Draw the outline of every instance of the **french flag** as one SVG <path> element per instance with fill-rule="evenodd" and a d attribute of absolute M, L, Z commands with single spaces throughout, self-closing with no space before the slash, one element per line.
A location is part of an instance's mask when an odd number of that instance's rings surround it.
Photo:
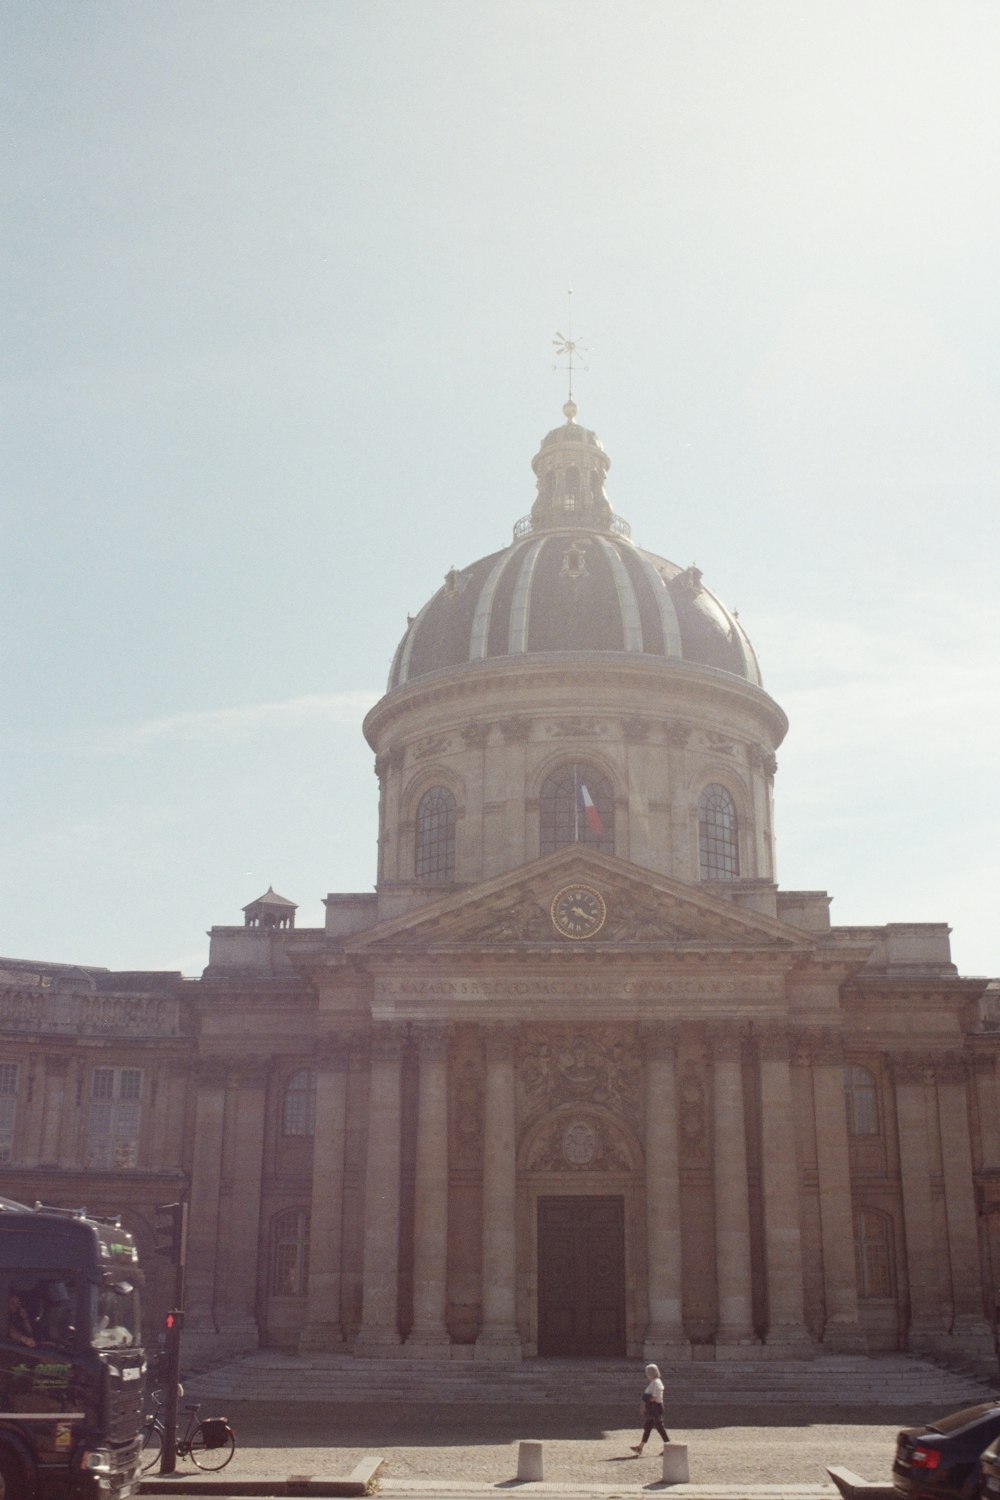
<path fill-rule="evenodd" d="M 585 817 L 590 830 L 597 836 L 603 836 L 603 826 L 597 809 L 586 785 L 582 781 L 578 783 L 578 792 L 579 806 Z"/>

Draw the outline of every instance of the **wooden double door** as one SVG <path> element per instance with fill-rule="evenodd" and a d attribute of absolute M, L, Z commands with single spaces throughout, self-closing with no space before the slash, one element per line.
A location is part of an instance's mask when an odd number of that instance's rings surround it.
<path fill-rule="evenodd" d="M 538 1355 L 626 1355 L 624 1247 L 624 1198 L 556 1196 L 538 1199 Z"/>

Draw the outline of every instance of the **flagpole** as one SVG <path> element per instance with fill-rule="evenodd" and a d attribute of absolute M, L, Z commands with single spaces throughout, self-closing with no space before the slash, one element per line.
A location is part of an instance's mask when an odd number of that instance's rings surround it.
<path fill-rule="evenodd" d="M 579 778 L 579 769 L 578 764 L 574 763 L 574 841 L 579 842 L 579 805 L 580 801 Z"/>

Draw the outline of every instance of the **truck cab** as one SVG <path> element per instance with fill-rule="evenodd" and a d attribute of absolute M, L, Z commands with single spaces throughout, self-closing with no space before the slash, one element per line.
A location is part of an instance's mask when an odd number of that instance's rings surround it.
<path fill-rule="evenodd" d="M 94 1497 L 123 1500 L 137 1491 L 146 1359 L 141 1337 L 138 1258 L 132 1237 L 116 1220 L 87 1217 L 85 1211 L 16 1205 L 0 1199 L 0 1305 L 7 1310 L 0 1318 L 0 1500 L 89 1500 Z"/>

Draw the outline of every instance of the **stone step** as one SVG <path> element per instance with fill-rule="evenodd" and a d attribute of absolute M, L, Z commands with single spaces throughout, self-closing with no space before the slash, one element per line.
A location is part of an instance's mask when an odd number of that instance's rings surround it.
<path fill-rule="evenodd" d="M 185 1383 L 195 1399 L 215 1402 L 229 1400 L 362 1402 L 384 1398 L 387 1388 L 398 1401 L 600 1404 L 619 1405 L 643 1379 L 641 1361 L 597 1361 L 533 1360 L 510 1366 L 407 1359 L 356 1359 L 348 1355 L 293 1355 L 261 1351 L 194 1376 Z M 983 1382 L 918 1359 L 893 1355 L 873 1358 L 851 1357 L 784 1362 L 690 1363 L 662 1366 L 669 1401 L 677 1405 L 761 1405 L 784 1404 L 851 1407 L 915 1407 L 928 1412 L 944 1412 L 996 1398 L 996 1392 Z"/>

